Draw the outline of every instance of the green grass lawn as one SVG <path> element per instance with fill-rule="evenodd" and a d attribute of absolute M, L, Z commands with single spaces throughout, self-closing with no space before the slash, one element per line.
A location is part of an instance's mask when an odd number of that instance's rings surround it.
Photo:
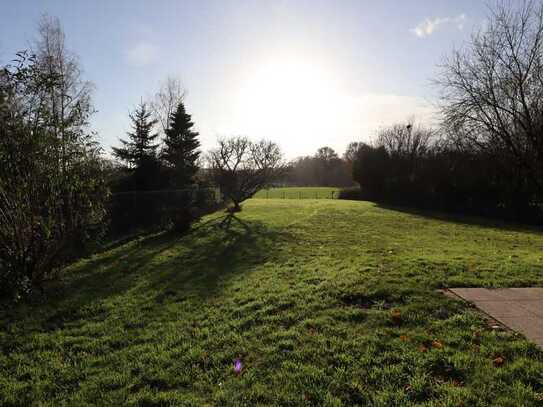
<path fill-rule="evenodd" d="M 159 234 L 137 240 L 71 266 L 49 301 L 0 312 L 0 406 L 60 405 L 215 406 L 315 405 L 430 406 L 534 406 L 543 404 L 543 351 L 516 334 L 491 329 L 476 310 L 438 294 L 435 289 L 451 286 L 526 286 L 543 284 L 543 235 L 540 231 L 460 219 L 446 219 L 386 209 L 364 202 L 333 200 L 308 200 L 254 199 L 245 203 L 243 212 L 230 222 L 229 230 L 219 227 L 223 213 L 205 217 L 190 234 L 180 238 Z M 233 372 L 233 361 L 239 357 L 244 366 L 239 376 Z"/>
<path fill-rule="evenodd" d="M 282 188 L 273 188 L 262 190 L 255 194 L 254 198 L 267 198 L 271 199 L 275 198 L 282 199 L 324 199 L 337 198 L 340 188 L 334 187 L 284 187 Z"/>

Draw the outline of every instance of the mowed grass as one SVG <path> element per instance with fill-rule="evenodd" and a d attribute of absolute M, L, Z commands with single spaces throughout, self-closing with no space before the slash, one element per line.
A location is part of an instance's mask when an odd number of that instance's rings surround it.
<path fill-rule="evenodd" d="M 336 187 L 283 187 L 279 188 L 272 188 L 259 191 L 253 198 L 260 199 L 328 199 L 337 198 L 340 189 Z"/>
<path fill-rule="evenodd" d="M 160 234 L 137 240 L 71 266 L 49 302 L 23 306 L 0 313 L 0 406 L 60 405 L 215 406 L 349 406 L 534 406 L 543 404 L 543 351 L 516 334 L 492 329 L 474 309 L 437 293 L 435 289 L 451 286 L 526 286 L 543 284 L 543 235 L 540 231 L 469 220 L 418 215 L 379 207 L 371 203 L 333 200 L 252 200 L 245 203 L 243 211 L 230 221 L 229 231 L 221 213 L 205 217 L 190 234 L 180 238 Z M 232 362 L 238 358 L 244 363 L 242 373 L 235 375 Z"/>

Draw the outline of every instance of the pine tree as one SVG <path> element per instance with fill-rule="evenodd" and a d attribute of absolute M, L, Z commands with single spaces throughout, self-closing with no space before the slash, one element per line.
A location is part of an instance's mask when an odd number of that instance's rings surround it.
<path fill-rule="evenodd" d="M 113 155 L 127 164 L 130 168 L 137 169 L 146 163 L 150 161 L 156 160 L 158 144 L 153 144 L 153 141 L 158 137 L 157 133 L 152 133 L 153 128 L 157 122 L 157 120 L 152 119 L 152 114 L 145 103 L 142 102 L 136 109 L 135 112 L 129 115 L 132 122 L 133 132 L 127 132 L 129 140 L 119 139 L 123 146 L 120 148 L 113 147 Z"/>
<path fill-rule="evenodd" d="M 192 130 L 194 124 L 191 120 L 191 115 L 187 114 L 183 102 L 178 104 L 176 111 L 171 116 L 170 124 L 169 128 L 165 130 L 164 149 L 162 152 L 162 159 L 173 171 L 172 185 L 178 188 L 186 186 L 191 183 L 198 169 L 196 162 L 200 154 L 199 148 L 200 144 L 197 138 L 200 134 Z"/>

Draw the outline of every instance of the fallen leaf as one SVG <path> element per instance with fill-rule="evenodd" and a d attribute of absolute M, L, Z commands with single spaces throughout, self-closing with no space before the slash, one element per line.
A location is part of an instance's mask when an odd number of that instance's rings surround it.
<path fill-rule="evenodd" d="M 423 344 L 419 347 L 419 351 L 422 353 L 424 353 L 428 351 L 428 348 Z"/>
<path fill-rule="evenodd" d="M 503 365 L 505 362 L 505 358 L 501 356 L 497 356 L 493 361 L 493 363 L 495 367 L 499 367 Z"/>
<path fill-rule="evenodd" d="M 463 387 L 464 385 L 464 383 L 462 381 L 455 379 L 451 382 L 451 385 L 454 387 Z"/>
<path fill-rule="evenodd" d="M 438 349 L 442 349 L 443 347 L 443 343 L 438 340 L 433 340 L 431 345 L 433 346 L 431 347 Z"/>
<path fill-rule="evenodd" d="M 397 309 L 395 309 L 391 311 L 391 316 L 392 322 L 396 324 L 400 324 L 402 319 L 401 316 L 401 311 Z"/>
<path fill-rule="evenodd" d="M 408 340 L 408 336 L 406 335 L 401 335 L 399 338 L 402 342 L 406 342 Z"/>

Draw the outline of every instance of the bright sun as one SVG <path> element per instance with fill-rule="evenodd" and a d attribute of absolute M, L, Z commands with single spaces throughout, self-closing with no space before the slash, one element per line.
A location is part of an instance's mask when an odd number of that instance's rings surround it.
<path fill-rule="evenodd" d="M 244 121 L 249 131 L 256 131 L 267 135 L 272 133 L 295 137 L 306 136 L 318 137 L 331 132 L 337 124 L 338 117 L 341 107 L 337 105 L 341 98 L 337 79 L 322 66 L 311 62 L 292 58 L 268 61 L 256 67 L 249 76 L 240 90 L 238 101 L 238 112 L 244 112 L 246 117 Z"/>

